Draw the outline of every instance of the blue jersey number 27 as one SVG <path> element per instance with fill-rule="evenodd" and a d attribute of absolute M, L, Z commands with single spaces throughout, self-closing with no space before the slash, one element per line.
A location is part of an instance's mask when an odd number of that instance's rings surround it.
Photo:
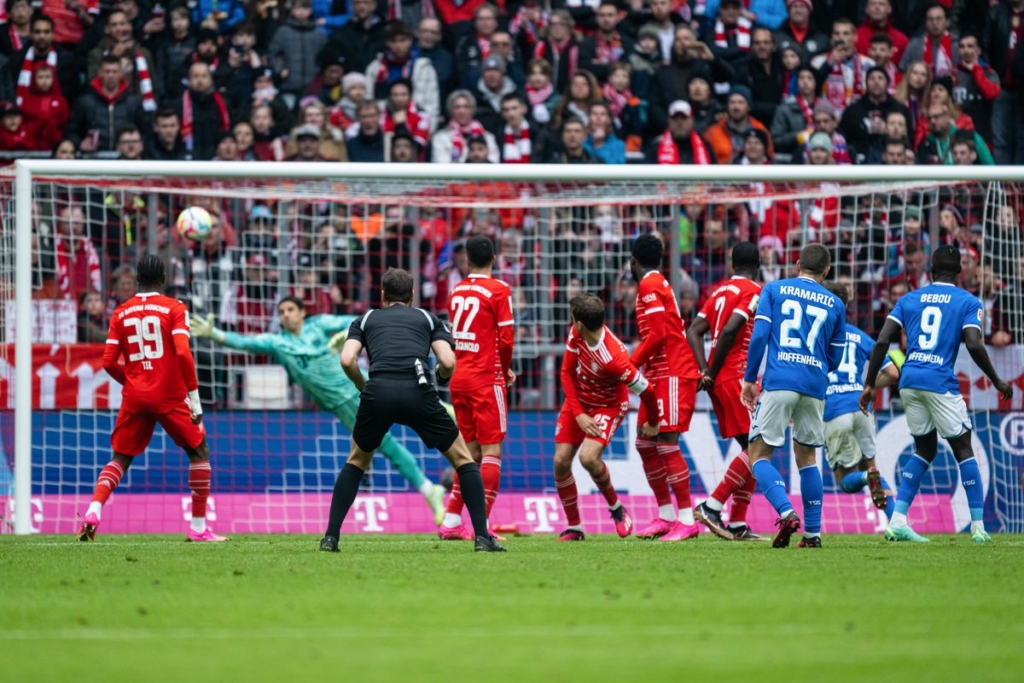
<path fill-rule="evenodd" d="M 805 315 L 811 318 L 811 326 L 807 335 L 806 344 L 807 350 L 813 352 L 817 338 L 823 324 L 828 316 L 828 310 L 814 305 L 801 305 L 798 301 L 787 299 L 781 303 L 781 312 L 786 317 L 782 322 L 780 328 L 780 345 L 784 348 L 800 348 L 803 344 L 800 333 L 803 321 Z"/>

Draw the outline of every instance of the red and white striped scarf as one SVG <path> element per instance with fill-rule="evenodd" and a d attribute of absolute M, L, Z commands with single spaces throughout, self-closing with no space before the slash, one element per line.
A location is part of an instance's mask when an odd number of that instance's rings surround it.
<path fill-rule="evenodd" d="M 670 130 L 666 130 L 662 135 L 659 142 L 657 161 L 658 165 L 676 165 L 680 163 L 679 151 Z M 709 153 L 699 135 L 694 131 L 690 132 L 690 141 L 694 156 L 694 165 L 707 165 L 711 163 Z"/>
<path fill-rule="evenodd" d="M 149 70 L 149 66 L 145 58 L 141 49 L 138 49 L 135 55 L 135 66 L 139 81 L 140 91 L 142 98 L 142 106 L 145 111 L 152 113 L 157 111 L 157 104 L 154 97 L 153 90 L 153 86 Z"/>
<path fill-rule="evenodd" d="M 186 89 L 183 95 L 182 106 L 181 136 L 187 150 L 191 153 L 194 149 L 194 116 L 191 91 Z M 212 96 L 218 108 L 220 117 L 220 125 L 218 130 L 222 132 L 230 129 L 230 121 L 226 106 L 219 92 L 213 91 Z"/>
<path fill-rule="evenodd" d="M 405 125 L 415 141 L 422 149 L 426 147 L 430 134 L 430 118 L 428 114 L 419 110 L 411 100 L 406 109 L 406 120 Z M 392 134 L 396 131 L 396 126 L 392 112 L 386 108 L 381 116 L 381 128 L 385 135 Z"/>
<path fill-rule="evenodd" d="M 89 287 L 98 291 L 102 291 L 102 281 L 99 256 L 89 237 L 66 236 L 58 233 L 55 240 L 55 245 L 57 256 L 57 284 L 63 298 L 72 299 L 82 292 L 73 291 L 73 283 L 77 270 L 83 270 Z"/>
<path fill-rule="evenodd" d="M 396 61 L 394 55 L 388 49 L 380 54 L 379 63 L 379 68 L 376 80 L 377 84 L 387 83 L 391 81 L 390 73 L 392 68 L 398 68 L 400 72 L 399 78 L 410 79 L 415 60 L 414 56 L 411 52 L 406 58 L 405 61 L 400 63 Z"/>
<path fill-rule="evenodd" d="M 621 118 L 623 111 L 627 107 L 632 96 L 631 92 L 628 88 L 621 93 L 617 91 L 608 82 L 602 88 L 602 92 L 609 105 L 611 112 L 616 119 Z"/>
<path fill-rule="evenodd" d="M 521 31 L 525 33 L 525 40 L 527 47 L 532 47 L 540 41 L 540 32 L 547 24 L 549 17 L 549 13 L 545 10 L 541 9 L 541 13 L 539 21 L 535 23 L 531 21 L 526 20 L 525 15 L 529 8 L 527 3 L 520 8 L 511 20 L 509 24 L 509 32 L 513 37 L 517 37 Z"/>
<path fill-rule="evenodd" d="M 806 99 L 801 94 L 797 94 L 795 99 L 798 104 L 799 105 L 806 124 L 809 127 L 813 126 L 813 122 L 814 118 L 813 113 L 813 106 L 814 102 L 808 103 Z"/>
<path fill-rule="evenodd" d="M 739 49 L 745 52 L 750 50 L 751 44 L 751 33 L 752 25 L 750 21 L 744 17 L 740 15 L 734 28 L 735 32 L 736 45 Z M 721 19 L 716 19 L 714 30 L 714 41 L 716 46 L 723 48 L 728 48 L 728 43 L 726 29 Z"/>
<path fill-rule="evenodd" d="M 491 50 L 490 46 L 491 42 L 489 38 L 486 38 L 477 34 L 476 40 L 480 51 L 480 59 L 483 60 L 490 56 Z"/>
<path fill-rule="evenodd" d="M 604 33 L 599 31 L 596 35 L 596 58 L 595 63 L 602 64 L 610 64 L 620 60 L 623 54 L 623 43 L 620 35 L 617 31 L 613 31 L 611 39 L 606 39 Z"/>
<path fill-rule="evenodd" d="M 852 58 L 853 66 L 852 65 L 853 79 L 852 85 L 847 84 L 843 63 L 839 62 L 833 66 L 826 80 L 824 91 L 825 97 L 835 107 L 837 116 L 841 116 L 844 109 L 865 93 L 866 87 L 865 71 L 859 54 L 855 54 Z"/>
<path fill-rule="evenodd" d="M 449 127 L 453 130 L 451 160 L 453 162 L 460 162 L 464 151 L 466 147 L 466 138 L 474 136 L 483 136 L 485 132 L 484 126 L 474 119 L 468 124 L 464 126 L 459 125 L 456 121 L 452 120 Z"/>
<path fill-rule="evenodd" d="M 19 107 L 23 104 L 24 97 L 27 95 L 32 82 L 35 59 L 35 53 L 33 45 L 28 47 L 17 82 L 16 95 L 17 103 Z M 57 54 L 52 48 L 46 56 L 46 63 L 54 70 L 54 78 L 56 78 Z"/>
<path fill-rule="evenodd" d="M 538 89 L 531 86 L 527 85 L 526 90 L 527 97 L 531 108 L 546 103 L 553 93 L 554 90 L 553 86 L 550 82 L 545 86 Z"/>
<path fill-rule="evenodd" d="M 534 57 L 539 59 L 544 58 L 551 62 L 553 69 L 554 77 L 558 78 L 558 65 L 564 53 L 568 51 L 569 68 L 567 73 L 571 75 L 576 73 L 578 69 L 578 46 L 572 42 L 571 37 L 563 41 L 562 45 L 558 45 L 550 40 L 539 42 L 534 49 Z M 546 58 L 547 46 L 550 44 L 551 50 L 551 58 Z"/>
<path fill-rule="evenodd" d="M 932 54 L 934 45 L 932 35 L 926 32 L 925 39 L 923 61 L 932 69 L 933 77 L 952 76 L 956 80 L 956 70 L 953 63 L 951 35 L 947 30 L 942 36 L 934 59 Z"/>
<path fill-rule="evenodd" d="M 8 28 L 10 39 L 15 53 L 20 51 L 23 46 L 22 38 L 13 25 L 9 25 Z M 6 22 L 6 17 L 0 22 L 1 23 Z"/>
<path fill-rule="evenodd" d="M 510 164 L 517 164 L 530 163 L 531 159 L 532 147 L 529 123 L 524 120 L 519 130 L 518 137 L 511 127 L 507 125 L 504 128 L 503 163 Z"/>

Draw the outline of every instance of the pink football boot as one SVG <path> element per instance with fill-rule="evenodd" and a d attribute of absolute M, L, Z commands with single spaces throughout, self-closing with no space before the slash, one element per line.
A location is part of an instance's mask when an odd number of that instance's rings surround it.
<path fill-rule="evenodd" d="M 684 541 L 698 536 L 700 531 L 699 525 L 695 523 L 687 525 L 682 523 L 681 521 L 677 521 L 671 531 L 665 535 L 661 536 L 660 541 L 665 542 L 675 542 Z"/>

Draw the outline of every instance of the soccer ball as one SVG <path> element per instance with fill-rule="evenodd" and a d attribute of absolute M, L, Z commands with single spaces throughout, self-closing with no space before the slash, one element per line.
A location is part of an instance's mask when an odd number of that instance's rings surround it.
<path fill-rule="evenodd" d="M 180 235 L 186 239 L 195 242 L 201 242 L 209 235 L 212 225 L 211 217 L 205 209 L 198 207 L 189 207 L 182 211 L 179 215 L 176 222 L 177 229 Z"/>

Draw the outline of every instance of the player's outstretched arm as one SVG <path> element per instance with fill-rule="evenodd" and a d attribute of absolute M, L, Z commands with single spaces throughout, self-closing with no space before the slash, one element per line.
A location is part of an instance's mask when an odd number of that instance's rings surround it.
<path fill-rule="evenodd" d="M 1003 400 L 1008 400 L 1012 398 L 1013 390 L 1012 385 L 1001 379 L 998 375 L 987 352 L 980 329 L 973 327 L 964 327 L 963 332 L 963 341 L 972 358 L 979 368 L 992 382 Z"/>
<path fill-rule="evenodd" d="M 359 367 L 358 359 L 363 349 L 363 344 L 359 340 L 353 339 L 348 339 L 343 346 L 341 354 L 341 365 L 346 375 L 361 392 L 367 382 Z"/>
<path fill-rule="evenodd" d="M 875 388 L 877 376 L 886 357 L 890 345 L 902 329 L 901 324 L 890 317 L 886 320 L 873 348 L 869 360 L 864 382 L 864 389 L 859 400 L 859 407 L 866 415 L 874 400 Z"/>
<path fill-rule="evenodd" d="M 251 353 L 274 355 L 276 350 L 275 335 L 263 334 L 248 336 L 226 331 L 216 327 L 213 313 L 205 317 L 199 316 L 191 316 L 189 326 L 192 336 L 196 338 L 207 339 L 231 348 Z"/>

